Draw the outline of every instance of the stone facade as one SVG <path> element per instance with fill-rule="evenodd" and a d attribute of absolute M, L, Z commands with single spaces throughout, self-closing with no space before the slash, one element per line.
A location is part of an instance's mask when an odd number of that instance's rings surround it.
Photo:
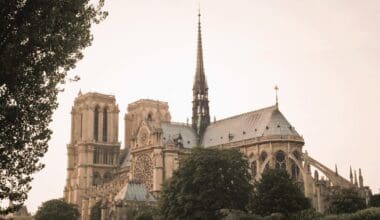
<path fill-rule="evenodd" d="M 88 93 L 83 95 L 79 94 L 75 101 L 74 105 L 71 112 L 71 142 L 67 145 L 68 161 L 66 186 L 64 192 L 64 198 L 71 203 L 81 204 L 83 199 L 87 194 L 88 190 L 93 186 L 100 185 L 109 182 L 117 175 L 116 171 L 119 164 L 118 160 L 120 152 L 120 144 L 118 141 L 118 116 L 119 110 L 114 97 L 97 93 Z"/>
<path fill-rule="evenodd" d="M 250 166 L 250 170 L 255 180 L 259 180 L 264 170 L 270 168 L 285 169 L 303 190 L 306 196 L 310 198 L 317 211 L 324 212 L 325 208 L 325 198 L 332 189 L 339 187 L 356 187 L 364 198 L 368 198 L 371 192 L 368 187 L 363 186 L 363 177 L 359 171 L 359 181 L 351 174 L 350 181 L 346 179 L 314 159 L 303 149 L 304 139 L 287 120 L 280 110 L 278 103 L 269 107 L 245 113 L 221 120 L 210 122 L 208 91 L 206 76 L 204 72 L 200 22 L 199 22 L 196 72 L 193 89 L 193 107 L 192 124 L 171 122 L 168 103 L 154 100 L 142 99 L 129 104 L 125 117 L 124 150 L 118 141 L 118 116 L 119 110 L 114 96 L 95 93 L 79 94 L 74 103 L 72 111 L 71 134 L 71 141 L 67 146 L 68 158 L 67 179 L 64 195 L 65 200 L 79 205 L 81 209 L 82 220 L 88 220 L 91 208 L 97 201 L 103 201 L 102 219 L 117 219 L 121 214 L 111 214 L 112 210 L 123 210 L 114 208 L 129 203 L 117 197 L 129 183 L 138 181 L 153 195 L 157 197 L 163 181 L 171 177 L 173 172 L 177 169 L 182 157 L 190 153 L 191 148 L 198 146 L 209 148 L 233 148 L 242 152 L 247 158 Z"/>

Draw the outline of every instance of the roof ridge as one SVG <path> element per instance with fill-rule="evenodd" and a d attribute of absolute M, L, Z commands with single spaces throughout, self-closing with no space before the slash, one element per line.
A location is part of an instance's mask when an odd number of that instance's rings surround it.
<path fill-rule="evenodd" d="M 162 122 L 159 124 L 166 124 L 178 126 L 191 127 L 191 124 L 183 122 Z"/>
<path fill-rule="evenodd" d="M 217 124 L 217 123 L 232 119 L 240 117 L 246 115 L 259 112 L 271 109 L 275 109 L 278 107 L 274 105 L 273 105 L 271 106 L 270 106 L 259 109 L 252 111 L 247 112 L 237 115 L 236 115 L 229 117 L 218 120 L 217 121 L 210 124 L 209 126 L 214 125 L 212 124 Z"/>

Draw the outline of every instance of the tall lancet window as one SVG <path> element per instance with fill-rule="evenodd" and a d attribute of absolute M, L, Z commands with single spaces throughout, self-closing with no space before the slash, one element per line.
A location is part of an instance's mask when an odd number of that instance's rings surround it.
<path fill-rule="evenodd" d="M 107 142 L 107 138 L 108 124 L 108 120 L 107 107 L 105 107 L 103 111 L 103 142 Z"/>
<path fill-rule="evenodd" d="M 94 140 L 97 141 L 98 141 L 99 131 L 98 129 L 99 125 L 99 106 L 96 106 L 94 112 L 94 125 L 93 130 L 94 128 L 93 132 Z"/>
<path fill-rule="evenodd" d="M 286 169 L 286 164 L 285 153 L 281 150 L 280 150 L 276 152 L 275 157 L 276 161 L 275 165 L 276 169 Z"/>

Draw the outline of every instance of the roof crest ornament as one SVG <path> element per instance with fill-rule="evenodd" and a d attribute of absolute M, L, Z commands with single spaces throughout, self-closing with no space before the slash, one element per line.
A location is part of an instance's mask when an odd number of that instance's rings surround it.
<path fill-rule="evenodd" d="M 278 92 L 279 88 L 276 84 L 274 88 L 275 89 L 276 99 L 276 107 L 278 107 Z"/>

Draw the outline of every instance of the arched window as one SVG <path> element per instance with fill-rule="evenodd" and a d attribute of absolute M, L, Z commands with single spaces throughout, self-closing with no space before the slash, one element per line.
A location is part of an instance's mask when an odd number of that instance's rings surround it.
<path fill-rule="evenodd" d="M 259 158 L 262 165 L 264 163 L 268 156 L 266 152 L 264 150 L 260 155 L 260 158 Z M 265 168 L 265 170 L 269 169 L 269 163 L 270 162 L 266 163 Z"/>
<path fill-rule="evenodd" d="M 108 119 L 107 108 L 105 107 L 103 111 L 103 142 L 107 142 L 107 138 L 108 124 Z"/>
<path fill-rule="evenodd" d="M 291 164 L 291 170 L 292 178 L 297 180 L 299 178 L 299 174 L 300 172 L 298 166 L 296 165 L 294 161 L 292 161 Z"/>
<path fill-rule="evenodd" d="M 267 153 L 264 151 L 263 151 L 260 156 L 260 161 L 263 162 L 265 161 L 267 157 Z"/>
<path fill-rule="evenodd" d="M 253 161 L 251 164 L 251 169 L 252 177 L 255 178 L 257 174 L 257 161 Z"/>
<path fill-rule="evenodd" d="M 94 128 L 93 132 L 94 140 L 97 141 L 98 141 L 98 138 L 99 134 L 98 136 L 99 130 L 98 131 L 99 119 L 99 106 L 96 106 L 94 112 L 94 125 L 93 129 Z"/>
<path fill-rule="evenodd" d="M 93 185 L 98 185 L 102 184 L 102 180 L 101 176 L 98 172 L 94 172 L 93 175 Z"/>
<path fill-rule="evenodd" d="M 277 151 L 275 155 L 276 162 L 275 165 L 276 169 L 286 169 L 286 163 L 285 154 L 284 152 L 280 150 L 281 151 Z"/>
<path fill-rule="evenodd" d="M 149 113 L 147 117 L 148 122 L 149 121 L 152 121 L 153 120 L 152 115 L 152 113 Z"/>

